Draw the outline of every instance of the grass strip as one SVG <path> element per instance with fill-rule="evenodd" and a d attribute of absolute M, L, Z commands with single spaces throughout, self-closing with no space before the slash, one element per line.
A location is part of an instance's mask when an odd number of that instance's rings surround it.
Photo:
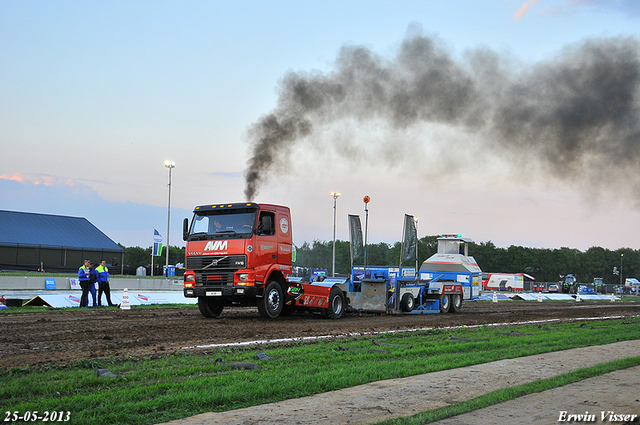
<path fill-rule="evenodd" d="M 0 373 L 0 411 L 71 411 L 73 424 L 152 424 L 208 412 L 218 412 L 312 395 L 382 380 L 404 377 L 530 355 L 636 339 L 640 333 L 640 317 L 585 323 L 579 322 L 513 326 L 425 330 L 412 333 L 375 335 L 374 340 L 392 345 L 374 345 L 371 336 L 249 347 L 236 347 L 202 351 L 179 351 L 170 356 L 138 358 L 130 356 L 87 359 L 64 366 L 14 368 Z M 261 367 L 257 369 L 235 369 L 230 363 L 253 362 Z M 95 371 L 99 368 L 108 369 L 118 377 L 101 379 Z M 263 351 L 277 360 L 257 361 L 257 351 Z M 224 363 L 215 363 L 220 357 Z"/>
<path fill-rule="evenodd" d="M 640 356 L 614 361 L 576 370 L 559 376 L 539 380 L 518 386 L 500 389 L 466 401 L 419 413 L 411 416 L 391 419 L 379 422 L 374 425 L 421 425 L 435 422 L 455 416 L 467 413 L 508 401 L 527 395 L 541 392 L 560 387 L 594 377 L 602 375 L 618 370 L 622 370 L 640 365 Z"/>

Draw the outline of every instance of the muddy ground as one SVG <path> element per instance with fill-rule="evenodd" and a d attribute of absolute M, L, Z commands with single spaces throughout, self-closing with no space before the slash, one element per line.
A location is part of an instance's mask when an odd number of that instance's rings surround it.
<path fill-rule="evenodd" d="M 312 314 L 297 315 L 270 320 L 261 318 L 255 308 L 227 308 L 218 319 L 207 319 L 201 316 L 197 307 L 139 308 L 128 310 L 104 309 L 66 309 L 32 313 L 0 314 L 0 368 L 65 364 L 77 360 L 111 356 L 124 357 L 164 356 L 194 346 L 234 342 L 327 335 L 434 327 L 504 323 L 551 319 L 562 319 L 640 315 L 640 301 L 547 302 L 506 301 L 498 303 L 484 302 L 467 302 L 459 314 L 392 315 L 371 315 L 352 313 L 339 320 L 328 320 Z"/>

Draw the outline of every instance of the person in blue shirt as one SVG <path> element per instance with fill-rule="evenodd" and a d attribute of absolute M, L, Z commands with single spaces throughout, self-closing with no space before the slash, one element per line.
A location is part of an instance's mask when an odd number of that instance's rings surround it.
<path fill-rule="evenodd" d="M 80 303 L 80 307 L 87 307 L 88 303 L 88 299 L 90 279 L 91 269 L 89 260 L 85 260 L 83 266 L 79 268 L 78 274 L 78 278 L 82 292 Z"/>
<path fill-rule="evenodd" d="M 102 294 L 105 293 L 108 306 L 116 306 L 112 303 L 110 295 L 109 274 L 108 269 L 106 265 L 106 261 L 102 260 L 100 264 L 96 269 L 98 276 L 98 306 L 101 306 Z"/>

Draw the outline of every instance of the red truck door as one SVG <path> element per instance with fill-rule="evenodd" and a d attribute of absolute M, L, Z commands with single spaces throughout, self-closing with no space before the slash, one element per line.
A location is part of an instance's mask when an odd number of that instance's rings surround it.
<path fill-rule="evenodd" d="M 282 265 L 292 266 L 292 234 L 289 210 L 284 208 L 278 208 L 276 219 L 276 231 L 278 239 L 278 257 L 277 262 Z"/>

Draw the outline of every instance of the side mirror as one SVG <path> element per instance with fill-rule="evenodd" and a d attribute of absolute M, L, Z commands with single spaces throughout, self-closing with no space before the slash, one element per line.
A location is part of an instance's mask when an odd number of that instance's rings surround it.
<path fill-rule="evenodd" d="M 187 218 L 185 218 L 183 222 L 183 241 L 186 241 L 188 237 L 189 229 L 189 222 Z"/>

